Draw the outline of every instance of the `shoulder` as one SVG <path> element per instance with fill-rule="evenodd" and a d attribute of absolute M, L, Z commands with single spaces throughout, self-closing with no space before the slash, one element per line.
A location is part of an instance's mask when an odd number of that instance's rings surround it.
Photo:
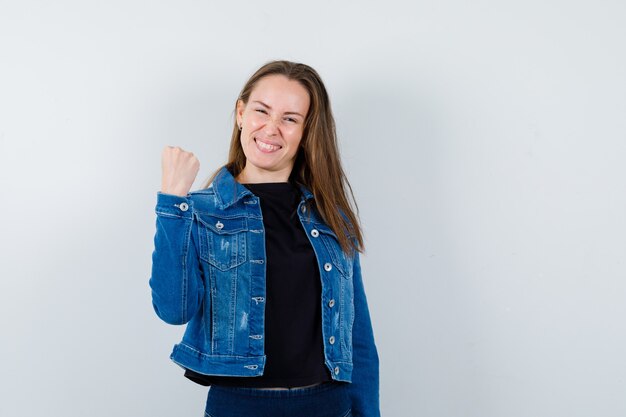
<path fill-rule="evenodd" d="M 212 187 L 203 189 L 190 191 L 187 196 L 190 201 L 194 211 L 205 212 L 210 212 L 215 210 L 215 192 Z"/>

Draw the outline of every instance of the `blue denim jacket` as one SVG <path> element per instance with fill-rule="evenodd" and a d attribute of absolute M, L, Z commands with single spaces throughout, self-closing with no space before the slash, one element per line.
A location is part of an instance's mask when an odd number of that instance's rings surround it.
<path fill-rule="evenodd" d="M 265 270 L 265 241 L 263 219 L 258 197 L 235 180 L 227 168 L 223 167 L 208 188 L 188 193 L 185 197 L 157 192 L 156 223 L 150 285 L 154 310 L 161 319 L 170 324 L 187 324 L 182 341 L 174 346 L 170 359 L 180 366 L 202 374 L 252 377 L 263 374 L 266 357 L 264 352 Z M 349 390 L 353 403 L 353 416 L 379 416 L 379 361 L 362 280 L 359 253 L 349 256 L 342 251 L 335 234 L 322 220 L 312 204 L 306 204 L 314 196 L 306 187 L 300 186 L 303 196 L 298 206 L 298 215 L 315 252 L 321 273 L 322 293 L 322 327 L 325 362 L 334 380 L 350 382 Z"/>

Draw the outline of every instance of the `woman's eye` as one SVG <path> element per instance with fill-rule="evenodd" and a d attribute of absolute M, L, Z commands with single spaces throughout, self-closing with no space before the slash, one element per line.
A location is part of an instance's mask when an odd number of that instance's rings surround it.
<path fill-rule="evenodd" d="M 293 123 L 297 122 L 297 120 L 292 118 L 287 118 L 286 120 L 290 122 L 295 122 Z"/>
<path fill-rule="evenodd" d="M 256 111 L 258 112 L 265 113 L 267 112 L 263 109 L 257 109 Z"/>

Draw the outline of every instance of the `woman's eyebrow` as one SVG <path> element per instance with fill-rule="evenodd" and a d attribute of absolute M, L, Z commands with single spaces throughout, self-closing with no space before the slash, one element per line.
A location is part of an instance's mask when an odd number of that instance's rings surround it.
<path fill-rule="evenodd" d="M 268 105 L 258 100 L 256 100 L 252 101 L 258 103 L 267 108 L 271 110 L 271 107 Z M 299 115 L 299 116 L 304 118 L 304 116 L 297 112 L 286 112 L 283 114 L 292 114 Z"/>

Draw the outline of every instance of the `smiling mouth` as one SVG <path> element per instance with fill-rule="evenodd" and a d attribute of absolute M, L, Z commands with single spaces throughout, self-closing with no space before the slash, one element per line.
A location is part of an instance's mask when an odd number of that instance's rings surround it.
<path fill-rule="evenodd" d="M 282 148 L 282 146 L 277 145 L 273 145 L 266 143 L 261 140 L 257 140 L 257 138 L 254 138 L 255 143 L 257 144 L 257 148 L 266 153 L 273 152 Z"/>

